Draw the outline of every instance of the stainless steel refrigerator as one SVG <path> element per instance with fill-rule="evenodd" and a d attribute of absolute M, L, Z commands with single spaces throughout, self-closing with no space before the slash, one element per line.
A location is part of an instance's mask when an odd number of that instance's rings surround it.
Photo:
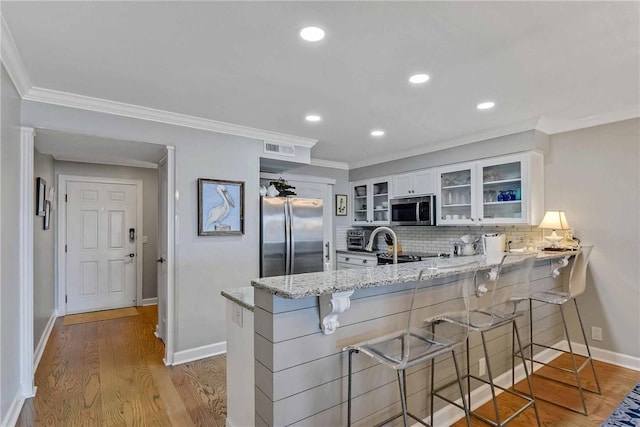
<path fill-rule="evenodd" d="M 313 199 L 282 197 L 261 197 L 261 226 L 260 277 L 265 277 L 323 271 L 323 204 L 322 199 Z"/>

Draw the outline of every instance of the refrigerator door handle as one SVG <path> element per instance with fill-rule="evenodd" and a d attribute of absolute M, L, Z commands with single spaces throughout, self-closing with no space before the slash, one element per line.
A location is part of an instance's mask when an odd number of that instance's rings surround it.
<path fill-rule="evenodd" d="M 285 275 L 290 274 L 291 266 L 291 238 L 292 234 L 291 225 L 291 218 L 288 200 L 284 205 L 284 212 L 285 234 Z"/>
<path fill-rule="evenodd" d="M 292 204 L 288 200 L 287 206 L 289 210 L 290 232 L 289 236 L 290 246 L 290 263 L 289 274 L 295 274 L 295 235 L 293 215 L 293 211 Z"/>

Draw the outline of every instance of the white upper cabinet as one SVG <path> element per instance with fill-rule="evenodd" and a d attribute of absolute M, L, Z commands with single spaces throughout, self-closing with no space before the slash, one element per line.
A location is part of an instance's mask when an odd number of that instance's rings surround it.
<path fill-rule="evenodd" d="M 352 225 L 390 225 L 389 204 L 391 184 L 391 180 L 388 176 L 381 178 L 371 179 L 351 183 L 352 200 L 351 209 L 351 221 Z"/>
<path fill-rule="evenodd" d="M 537 224 L 543 217 L 543 166 L 542 155 L 534 152 L 488 159 L 438 168 L 436 180 L 437 184 L 437 217 L 439 225 L 525 224 Z"/>
<path fill-rule="evenodd" d="M 393 197 L 408 197 L 429 194 L 433 194 L 436 192 L 435 173 L 435 169 L 427 169 L 394 176 L 392 180 L 393 186 Z"/>
<path fill-rule="evenodd" d="M 437 185 L 436 198 L 436 225 L 475 225 L 477 216 L 476 211 L 476 191 L 474 190 L 476 185 L 476 164 L 473 162 L 470 163 L 458 164 L 441 167 L 437 169 L 436 178 Z"/>

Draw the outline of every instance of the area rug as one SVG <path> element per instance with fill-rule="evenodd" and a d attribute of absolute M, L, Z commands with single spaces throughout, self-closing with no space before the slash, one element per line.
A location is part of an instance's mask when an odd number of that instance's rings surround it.
<path fill-rule="evenodd" d="M 128 308 L 109 310 L 87 313 L 69 315 L 64 317 L 63 325 L 65 326 L 100 321 L 109 320 L 127 317 L 136 316 L 139 314 L 135 307 L 128 307 Z"/>
<path fill-rule="evenodd" d="M 636 427 L 640 426 L 640 383 L 638 383 L 618 406 L 609 417 L 600 427 L 627 427 L 631 426 Z"/>

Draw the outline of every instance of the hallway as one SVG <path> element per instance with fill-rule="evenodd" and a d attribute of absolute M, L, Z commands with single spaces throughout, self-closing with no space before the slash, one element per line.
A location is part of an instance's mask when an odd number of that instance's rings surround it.
<path fill-rule="evenodd" d="M 138 307 L 139 316 L 67 326 L 63 326 L 63 317 L 57 320 L 37 371 L 35 381 L 37 388 L 36 397 L 26 401 L 16 425 L 20 427 L 45 426 L 105 426 L 109 425 L 144 426 L 201 426 L 224 427 L 226 412 L 226 358 L 222 355 L 173 367 L 165 367 L 162 361 L 164 350 L 163 343 L 153 335 L 157 319 L 157 306 Z"/>

